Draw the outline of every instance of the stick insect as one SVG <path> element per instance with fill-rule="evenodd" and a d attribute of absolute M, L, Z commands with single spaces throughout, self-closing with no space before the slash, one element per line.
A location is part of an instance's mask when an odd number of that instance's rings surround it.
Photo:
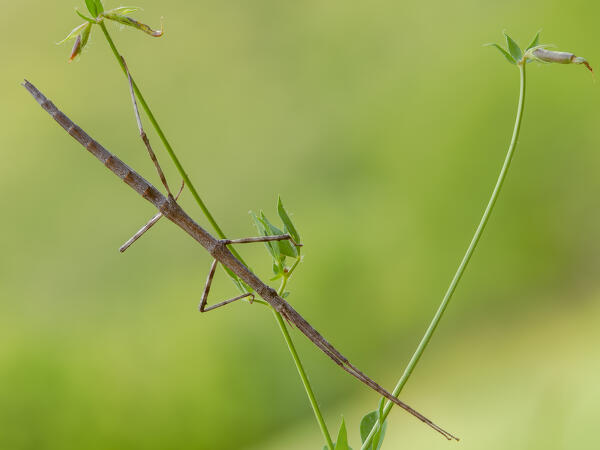
<path fill-rule="evenodd" d="M 156 188 L 134 170 L 92 138 L 61 111 L 32 84 L 25 79 L 23 85 L 46 112 L 78 142 L 124 182 L 145 199 L 156 207 L 160 213 L 182 229 L 200 244 L 214 258 L 200 304 L 200 311 L 206 312 L 226 305 L 242 298 L 254 299 L 254 294 L 250 293 L 227 300 L 212 306 L 206 307 L 209 290 L 216 268 L 219 263 L 234 273 L 276 311 L 297 328 L 323 352 L 345 371 L 384 397 L 405 410 L 444 436 L 448 440 L 458 439 L 394 396 L 358 369 L 301 316 L 288 302 L 278 295 L 276 291 L 261 280 L 233 255 L 228 246 L 234 244 L 261 242 L 272 240 L 289 240 L 295 245 L 290 235 L 269 236 L 234 240 L 224 239 L 218 240 L 197 223 L 181 208 L 172 194 L 163 175 L 161 179 L 168 193 L 166 197 Z M 136 113 L 140 134 L 152 158 L 153 153 L 141 126 L 140 115 Z M 142 235 L 148 225 L 135 235 Z M 158 171 L 158 162 L 153 158 Z M 160 217 L 150 220 L 156 222 Z M 137 110 L 134 97 L 134 109 Z"/>

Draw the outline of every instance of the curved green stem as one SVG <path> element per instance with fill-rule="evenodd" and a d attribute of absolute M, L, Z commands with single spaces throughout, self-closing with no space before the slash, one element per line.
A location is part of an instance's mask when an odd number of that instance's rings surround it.
<path fill-rule="evenodd" d="M 214 229 L 220 239 L 226 239 L 226 236 L 215 220 L 196 190 L 159 125 L 138 87 L 132 78 L 132 83 L 134 91 L 142 107 L 177 169 L 180 175 L 207 219 Z M 333 450 L 334 446 L 308 379 L 287 328 L 281 316 L 277 311 L 273 310 L 274 315 L 283 335 L 290 352 L 293 358 L 319 425 L 327 443 L 331 450 Z M 100 22 L 99 24 L 113 53 L 125 75 L 127 78 L 127 70 L 119 53 L 104 23 Z M 279 290 L 279 294 L 281 295 L 293 270 L 297 267 L 300 260 L 299 257 L 290 270 L 286 275 Z M 244 264 L 246 264 L 234 247 L 230 246 L 232 253 Z M 257 298 L 256 301 L 262 304 L 267 304 Z"/>
<path fill-rule="evenodd" d="M 526 81 L 525 61 L 517 65 L 520 71 L 520 89 L 517 113 L 512 138 L 502 168 L 484 213 L 466 252 L 437 311 L 404 372 L 393 391 L 393 396 L 398 396 L 411 375 L 430 341 L 450 301 L 480 239 L 487 224 L 504 182 L 514 154 L 519 136 L 524 107 Z M 360 450 L 367 450 L 377 429 L 377 423 L 373 428 Z M 382 422 L 386 419 L 393 405 L 389 400 L 385 405 L 382 417 Z"/>

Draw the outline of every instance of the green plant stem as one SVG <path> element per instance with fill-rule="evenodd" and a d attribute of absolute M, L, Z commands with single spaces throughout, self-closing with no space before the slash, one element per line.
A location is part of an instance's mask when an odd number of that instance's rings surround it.
<path fill-rule="evenodd" d="M 524 107 L 526 80 L 525 62 L 520 62 L 518 66 L 520 73 L 520 89 L 517 114 L 511 141 L 500 173 L 484 213 L 466 252 L 437 311 L 398 383 L 392 392 L 394 396 L 398 396 L 411 375 L 430 341 L 451 299 L 462 276 L 481 237 L 490 217 L 504 182 L 512 160 L 516 147 L 520 131 Z M 360 450 L 367 450 L 377 429 L 376 423 Z M 386 419 L 393 405 L 389 400 L 384 407 L 382 422 Z"/>
<path fill-rule="evenodd" d="M 296 365 L 301 380 L 305 390 L 322 433 L 330 449 L 333 450 L 333 442 L 330 434 L 320 409 L 305 371 L 291 336 L 283 319 L 279 313 L 273 309 L 273 313 L 285 340 Z M 288 272 L 283 277 L 277 293 L 281 295 L 285 292 L 285 288 L 288 280 L 300 262 L 300 255 L 298 257 Z"/>
<path fill-rule="evenodd" d="M 326 442 L 330 449 L 333 450 L 334 446 L 326 424 L 320 410 L 316 399 L 311 387 L 310 383 L 294 345 L 285 323 L 281 315 L 277 311 L 272 310 L 275 317 L 293 358 L 299 374 L 312 407 L 313 411 Z"/>
<path fill-rule="evenodd" d="M 320 410 L 309 380 L 305 372 L 301 361 L 298 355 L 294 344 L 289 333 L 286 325 L 281 315 L 277 311 L 272 310 L 292 356 L 310 402 L 316 419 L 327 444 L 330 450 L 334 450 L 334 445 L 324 419 Z M 281 285 L 278 291 L 279 296 L 283 294 L 288 279 L 291 273 L 296 266 L 299 259 L 297 259 L 297 262 L 293 265 L 291 270 L 284 277 Z"/>
<path fill-rule="evenodd" d="M 138 87 L 132 78 L 132 83 L 134 91 L 142 107 L 181 176 L 200 208 L 220 239 L 226 239 L 226 236 L 215 220 L 196 190 L 159 125 Z M 283 335 L 290 352 L 293 358 L 311 404 L 320 428 L 327 443 L 331 450 L 334 448 L 330 435 L 313 392 L 309 381 L 282 317 L 277 311 L 272 310 Z M 99 24 L 112 51 L 126 77 L 127 77 L 127 71 L 120 54 L 117 49 L 104 23 L 100 22 Z M 284 277 L 279 294 L 282 294 L 288 279 L 300 260 L 299 257 L 288 273 Z M 244 264 L 246 264 L 235 248 L 229 246 L 232 253 Z M 259 303 L 266 303 L 256 299 Z"/>

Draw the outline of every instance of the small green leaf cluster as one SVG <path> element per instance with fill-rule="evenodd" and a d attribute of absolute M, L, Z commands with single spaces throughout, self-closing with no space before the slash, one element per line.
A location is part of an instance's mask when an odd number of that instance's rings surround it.
<path fill-rule="evenodd" d="M 250 214 L 261 236 L 270 236 L 287 234 L 292 237 L 293 243 L 289 240 L 271 241 L 265 243 L 266 248 L 272 258 L 272 269 L 275 276 L 270 280 L 276 280 L 282 278 L 288 278 L 291 274 L 291 272 L 299 262 L 301 257 L 300 247 L 295 244 L 300 244 L 300 236 L 289 214 L 283 205 L 281 198 L 279 196 L 277 206 L 277 211 L 282 223 L 283 230 L 272 224 L 261 209 L 258 215 L 251 211 Z M 286 266 L 286 258 L 292 258 L 296 260 L 291 267 Z M 289 293 L 283 291 L 282 296 L 286 297 Z"/>
<path fill-rule="evenodd" d="M 526 58 L 524 57 L 530 49 L 534 48 L 539 46 L 539 41 L 540 31 L 538 31 L 524 52 L 520 47 L 509 35 L 504 32 L 505 40 L 506 38 L 507 49 L 502 48 L 499 44 L 494 43 L 484 44 L 487 46 L 491 46 L 497 49 L 506 59 L 510 63 L 515 65 L 523 63 Z"/>
<path fill-rule="evenodd" d="M 101 0 L 85 0 L 86 5 L 88 9 L 88 10 L 93 17 L 95 17 L 104 12 L 104 8 L 102 3 Z"/>
<path fill-rule="evenodd" d="M 105 11 L 101 0 L 85 0 L 87 8 L 92 17 L 89 17 L 83 14 L 76 9 L 75 11 L 85 22 L 72 30 L 63 40 L 57 43 L 61 44 L 69 40 L 75 39 L 75 43 L 71 52 L 70 61 L 80 54 L 87 43 L 93 25 L 102 23 L 104 19 L 111 20 L 140 30 L 154 37 L 159 37 L 163 35 L 163 29 L 159 30 L 154 30 L 147 25 L 139 22 L 127 15 L 139 10 L 139 8 L 133 7 L 118 7 L 108 11 Z"/>
<path fill-rule="evenodd" d="M 378 450 L 381 448 L 387 427 L 387 421 L 382 421 L 383 413 L 384 400 L 382 399 L 379 404 L 378 410 L 372 411 L 363 416 L 360 423 L 360 430 L 361 442 L 364 444 L 374 426 L 378 427 L 367 450 Z M 337 439 L 333 450 L 352 450 L 348 443 L 347 436 L 347 431 L 344 419 L 342 417 L 342 422 L 339 429 Z M 328 450 L 328 446 L 324 446 L 322 450 Z"/>

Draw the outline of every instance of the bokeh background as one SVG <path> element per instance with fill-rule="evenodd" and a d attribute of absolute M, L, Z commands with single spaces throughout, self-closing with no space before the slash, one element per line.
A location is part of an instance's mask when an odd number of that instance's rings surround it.
<path fill-rule="evenodd" d="M 276 1 L 138 1 L 144 11 L 135 16 L 156 27 L 164 16 L 166 35 L 158 40 L 131 29 L 109 26 L 141 88 L 201 194 L 230 237 L 254 235 L 247 211 L 263 209 L 273 218 L 278 193 L 294 216 L 305 244 L 305 259 L 290 285 L 292 304 L 353 362 L 386 387 L 393 387 L 433 314 L 481 215 L 510 139 L 518 92 L 518 71 L 483 42 L 501 41 L 503 28 L 524 46 L 543 27 L 542 40 L 583 56 L 600 68 L 600 4 L 586 0 L 421 2 L 381 0 L 280 2 Z M 271 314 L 263 307 L 241 303 L 203 316 L 195 312 L 211 260 L 203 250 L 177 228 L 164 220 L 123 255 L 116 249 L 153 214 L 152 208 L 89 156 L 40 109 L 19 84 L 26 77 L 93 136 L 154 182 L 159 183 L 136 130 L 126 83 L 98 28 L 81 58 L 67 65 L 70 45 L 53 45 L 81 21 L 72 10 L 84 1 L 36 2 L 2 2 L 1 26 L 0 117 L 0 449 L 321 449 L 323 443 L 293 364 Z M 600 418 L 600 332 L 599 87 L 583 67 L 531 64 L 525 117 L 518 152 L 494 216 L 434 340 L 404 392 L 403 399 L 463 439 L 451 444 L 405 413 L 393 410 L 384 449 L 597 449 L 600 445 L 596 424 Z M 377 406 L 378 397 L 334 365 L 298 332 L 292 332 L 333 434 L 344 416 L 350 430 L 351 445 L 357 450 L 359 417 Z M 269 257 L 262 245 L 243 247 L 243 255 L 262 276 L 270 276 Z M 236 290 L 219 271 L 211 300 L 232 296 Z M 150 126 L 145 125 L 173 185 L 179 181 Z M 203 225 L 205 221 L 187 192 L 181 202 Z"/>

